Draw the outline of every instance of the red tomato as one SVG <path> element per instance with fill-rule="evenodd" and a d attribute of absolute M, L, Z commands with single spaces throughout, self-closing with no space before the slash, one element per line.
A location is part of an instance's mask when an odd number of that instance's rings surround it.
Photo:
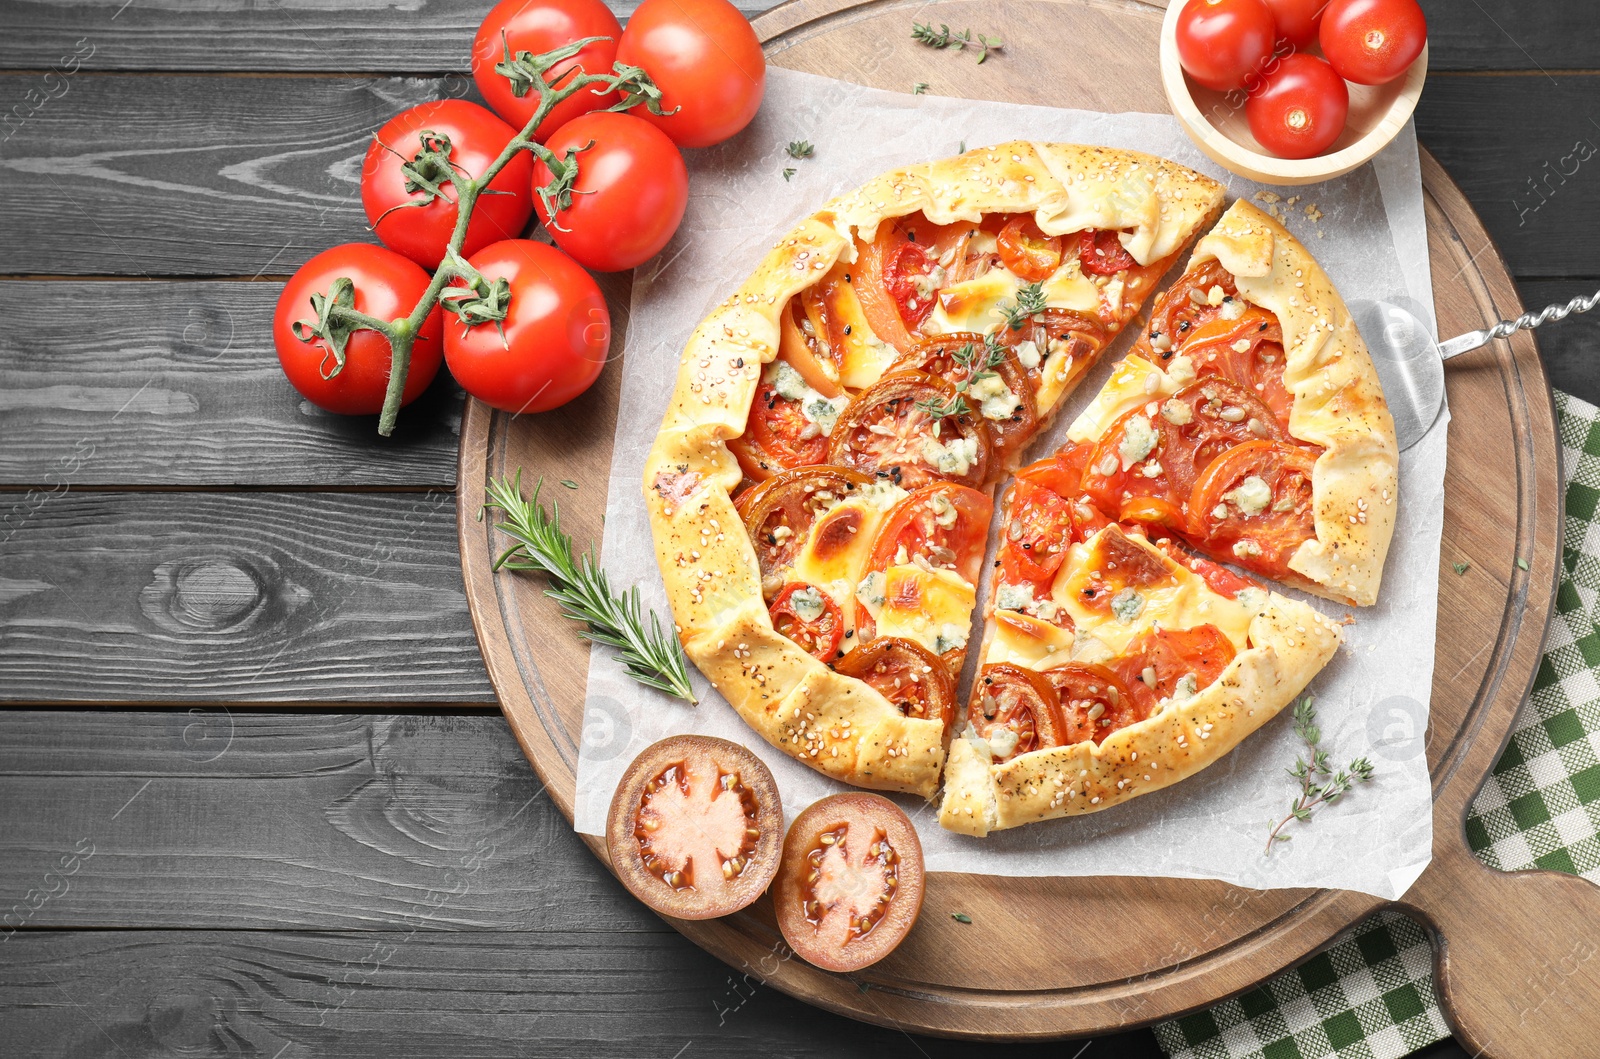
<path fill-rule="evenodd" d="M 1242 88 L 1252 72 L 1259 72 L 1273 53 L 1276 32 L 1272 13 L 1264 0 L 1188 0 L 1177 23 L 1176 38 L 1180 62 L 1187 73 L 1205 87 L 1225 92 Z"/>
<path fill-rule="evenodd" d="M 744 15 L 727 0 L 644 0 L 632 15 L 617 50 L 617 61 L 644 68 L 662 92 L 661 110 L 677 112 L 657 116 L 640 107 L 633 112 L 656 125 L 682 147 L 704 147 L 720 143 L 742 130 L 754 118 L 764 93 L 765 61 L 759 40 Z"/>
<path fill-rule="evenodd" d="M 574 148 L 578 171 L 570 206 L 550 216 L 535 194 L 535 208 L 558 246 L 587 268 L 609 272 L 632 268 L 657 254 L 676 231 L 686 207 L 688 192 L 687 172 L 680 152 L 668 137 L 657 128 L 631 114 L 593 112 L 562 126 L 545 144 L 563 161 Z M 554 177 L 543 161 L 535 162 L 532 185 L 536 189 L 550 183 Z"/>
<path fill-rule="evenodd" d="M 913 641 L 891 637 L 883 637 L 858 647 L 833 666 L 840 674 L 860 679 L 880 693 L 904 715 L 911 718 L 940 720 L 948 729 L 955 716 L 956 688 L 948 669 L 939 657 Z"/>
<path fill-rule="evenodd" d="M 1129 643 L 1123 655 L 1113 660 L 1107 667 L 1120 678 L 1146 717 L 1157 709 L 1161 701 L 1173 698 L 1185 676 L 1194 675 L 1196 692 L 1210 686 L 1234 659 L 1237 649 L 1215 625 L 1206 624 L 1183 630 L 1152 628 Z"/>
<path fill-rule="evenodd" d="M 467 326 L 455 320 L 446 322 L 445 357 L 453 376 L 471 395 L 500 410 L 516 413 L 545 411 L 560 406 L 581 394 L 596 380 L 605 362 L 610 342 L 610 319 L 606 304 L 594 280 L 561 251 L 541 243 L 518 239 L 492 244 L 468 259 L 490 284 L 503 277 L 510 283 L 509 313 L 498 328 L 493 322 Z"/>
<path fill-rule="evenodd" d="M 378 132 L 365 157 L 361 182 L 362 200 L 366 215 L 380 241 L 431 270 L 440 264 L 458 218 L 453 174 L 481 175 L 517 133 L 484 107 L 461 100 L 442 100 L 417 105 L 390 119 Z M 520 236 L 532 212 L 532 196 L 528 184 L 534 167 L 531 155 L 520 151 L 496 176 L 489 189 L 495 192 L 478 196 L 461 250 L 464 257 L 491 243 Z M 442 187 L 436 196 L 426 189 L 409 190 L 420 179 Z M 444 138 L 449 138 L 448 167 L 439 160 Z"/>
<path fill-rule="evenodd" d="M 274 344 L 286 375 L 296 390 L 318 407 L 340 414 L 377 414 L 382 407 L 391 367 L 391 351 L 385 337 L 371 330 L 354 331 L 347 340 L 345 366 L 334 375 L 335 356 L 324 339 L 300 340 L 293 329 L 296 322 L 316 323 L 317 315 L 310 303 L 311 294 L 327 294 L 335 279 L 348 278 L 354 285 L 352 308 L 387 321 L 408 316 L 422 298 L 431 277 L 412 261 L 394 251 L 368 244 L 352 243 L 332 247 L 309 260 L 289 279 L 277 303 L 272 330 Z M 425 390 L 437 373 L 442 352 L 440 311 L 437 306 L 425 319 L 414 342 L 401 404 L 408 404 Z"/>
<path fill-rule="evenodd" d="M 976 488 L 988 482 L 994 448 L 986 421 L 967 412 L 942 414 L 962 399 L 954 387 L 942 379 L 915 372 L 894 372 L 857 396 L 839 418 L 828 441 L 827 463 L 891 480 L 911 491 L 939 478 Z"/>
<path fill-rule="evenodd" d="M 1058 691 L 1044 675 L 1007 663 L 985 665 L 973 687 L 968 708 L 968 723 L 979 737 L 990 740 L 998 763 L 1036 750 L 1063 745 L 1065 730 Z M 1010 743 L 1009 752 L 1001 753 L 1005 743 Z"/>
<path fill-rule="evenodd" d="M 797 580 L 786 584 L 768 609 L 774 629 L 813 656 L 825 662 L 832 661 L 838 656 L 844 630 L 844 619 L 837 602 L 825 592 Z M 794 601 L 795 594 L 809 591 L 817 596 L 821 606 L 820 612 L 812 617 L 806 617 Z"/>
<path fill-rule="evenodd" d="M 1241 566 L 1270 577 L 1281 578 L 1289 572 L 1289 562 L 1302 543 L 1316 536 L 1312 473 L 1317 455 L 1305 447 L 1264 440 L 1240 444 L 1213 460 L 1196 482 L 1189 506 L 1189 532 L 1194 539 Z M 1239 498 L 1244 486 L 1268 494 L 1253 514 L 1241 507 Z"/>
<path fill-rule="evenodd" d="M 1427 27 L 1425 15 L 1416 0 L 1332 0 L 1325 13 L 1319 35 L 1323 51 L 1332 67 L 1342 77 L 1357 84 L 1374 85 L 1386 83 L 1400 77 L 1420 55 L 1426 45 Z"/>
<path fill-rule="evenodd" d="M 1137 266 L 1137 262 L 1122 244 L 1115 230 L 1088 229 L 1081 233 L 1079 261 L 1082 272 L 1094 275 L 1111 276 Z"/>
<path fill-rule="evenodd" d="M 1056 573 L 1065 559 L 1067 547 L 1072 540 L 1073 510 L 1070 502 L 1044 486 L 1020 479 L 1013 487 L 1008 506 L 1009 519 L 1002 532 L 999 555 L 1004 581 L 1009 584 L 1034 586 L 1037 594 L 1047 595 Z"/>
<path fill-rule="evenodd" d="M 1317 39 L 1324 8 L 1328 5 L 1328 0 L 1266 0 L 1275 22 L 1278 38 L 1296 49 L 1303 49 Z"/>
<path fill-rule="evenodd" d="M 896 505 L 886 516 L 874 539 L 867 567 L 867 571 L 879 571 L 921 558 L 938 568 L 953 569 L 968 582 L 976 584 L 980 576 L 988 529 L 993 509 L 989 496 L 974 489 L 946 482 L 938 482 L 919 489 Z M 906 558 L 898 558 L 903 549 Z"/>
<path fill-rule="evenodd" d="M 1084 741 L 1101 742 L 1115 731 L 1146 719 L 1149 710 L 1113 671 L 1101 665 L 1085 663 L 1069 663 L 1061 667 L 1045 671 L 1042 676 L 1058 691 L 1064 727 L 1062 745 L 1073 745 Z"/>
<path fill-rule="evenodd" d="M 857 472 L 827 467 L 800 467 L 771 476 L 740 493 L 735 503 L 754 546 L 762 574 L 764 594 L 771 596 L 781 589 L 785 572 L 793 565 L 801 549 L 815 531 L 812 547 L 818 560 L 826 564 L 850 549 L 866 517 L 859 507 L 837 503 L 855 489 L 870 483 L 871 479 Z"/>
<path fill-rule="evenodd" d="M 1005 267 L 1020 278 L 1030 282 L 1042 281 L 1049 278 L 1062 263 L 1062 239 L 1058 236 L 1045 236 L 1031 215 L 1019 214 L 1007 222 L 997 236 L 997 250 Z"/>
<path fill-rule="evenodd" d="M 1349 107 L 1348 86 L 1328 62 L 1315 56 L 1298 53 L 1283 58 L 1275 71 L 1266 77 L 1261 88 L 1247 99 L 1246 113 L 1252 133 L 1265 149 L 1280 157 L 1298 159 L 1314 157 L 1328 150 L 1344 130 Z"/>
<path fill-rule="evenodd" d="M 744 433 L 728 442 L 745 475 L 754 481 L 764 481 L 780 471 L 823 463 L 827 458 L 829 441 L 804 414 L 801 402 L 780 396 L 772 383 L 763 381 L 754 394 Z"/>
<path fill-rule="evenodd" d="M 520 131 L 531 121 L 542 97 L 532 86 L 525 96 L 516 97 L 509 79 L 494 69 L 504 59 L 507 44 L 513 56 L 524 51 L 539 55 L 587 37 L 605 37 L 610 39 L 585 46 L 577 55 L 559 68 L 563 78 L 558 84 L 570 82 L 569 69 L 593 75 L 611 73 L 622 29 L 616 17 L 601 0 L 502 0 L 487 14 L 474 39 L 471 64 L 475 84 L 491 108 Z M 597 93 L 583 90 L 556 105 L 536 130 L 533 138 L 541 141 L 568 122 L 589 111 L 606 108 L 619 101 L 614 92 Z"/>

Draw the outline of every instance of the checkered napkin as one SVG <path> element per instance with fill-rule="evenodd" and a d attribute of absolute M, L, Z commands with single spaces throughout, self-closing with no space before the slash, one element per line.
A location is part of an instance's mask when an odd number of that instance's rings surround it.
<path fill-rule="evenodd" d="M 1564 571 L 1545 653 L 1529 699 L 1522 707 L 1509 744 L 1472 806 L 1465 827 L 1471 849 L 1489 866 L 1506 871 L 1540 868 L 1566 871 L 1600 883 L 1600 648 L 1600 408 L 1557 391 L 1555 399 L 1567 478 Z M 1431 945 L 1419 925 L 1399 913 L 1376 914 L 1350 937 L 1305 964 L 1217 1007 L 1155 1027 L 1160 1046 L 1176 1059 L 1397 1059 L 1450 1035 L 1434 996 Z"/>

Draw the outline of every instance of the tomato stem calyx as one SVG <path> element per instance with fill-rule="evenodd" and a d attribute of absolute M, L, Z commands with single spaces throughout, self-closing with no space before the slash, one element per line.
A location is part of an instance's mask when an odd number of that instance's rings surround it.
<path fill-rule="evenodd" d="M 557 221 L 557 215 L 570 208 L 574 194 L 584 194 L 574 189 L 579 172 L 578 155 L 594 147 L 595 142 L 591 140 L 582 146 L 568 148 L 563 159 L 543 145 L 533 145 L 534 151 L 552 175 L 552 179 L 547 183 L 534 189 L 543 207 L 547 226 L 557 231 L 567 231 Z"/>
<path fill-rule="evenodd" d="M 339 277 L 332 282 L 327 293 L 313 293 L 310 299 L 316 320 L 295 320 L 290 327 L 296 338 L 304 342 L 322 339 L 335 362 L 328 370 L 326 355 L 319 368 L 323 379 L 333 379 L 343 370 L 346 360 L 346 348 L 350 335 L 358 330 L 368 329 L 388 333 L 388 325 L 383 321 L 354 309 L 354 284 L 348 277 Z"/>

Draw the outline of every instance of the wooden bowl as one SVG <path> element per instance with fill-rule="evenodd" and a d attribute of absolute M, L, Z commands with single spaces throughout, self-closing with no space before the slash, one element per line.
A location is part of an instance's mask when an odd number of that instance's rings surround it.
<path fill-rule="evenodd" d="M 1264 150 L 1252 134 L 1244 112 L 1244 92 L 1224 93 L 1203 87 L 1189 78 L 1180 65 L 1176 40 L 1177 20 L 1187 0 L 1170 0 L 1160 37 L 1160 65 L 1162 81 L 1170 106 L 1187 133 L 1208 157 L 1236 174 L 1265 184 L 1302 185 L 1327 180 L 1347 173 L 1371 159 L 1397 135 L 1411 117 L 1426 78 L 1429 54 L 1427 46 L 1405 75 L 1383 86 L 1350 85 L 1350 107 L 1346 128 L 1327 154 L 1300 160 L 1280 158 Z"/>

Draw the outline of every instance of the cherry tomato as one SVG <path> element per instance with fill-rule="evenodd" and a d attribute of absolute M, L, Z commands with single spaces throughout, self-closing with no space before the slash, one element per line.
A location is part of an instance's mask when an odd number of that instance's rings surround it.
<path fill-rule="evenodd" d="M 458 219 L 454 175 L 480 176 L 517 133 L 483 106 L 460 100 L 442 100 L 416 105 L 390 119 L 377 133 L 366 154 L 361 181 L 362 200 L 366 216 L 381 241 L 430 270 L 439 266 Z M 460 253 L 467 257 L 491 243 L 520 236 L 533 209 L 528 185 L 533 169 L 532 155 L 519 151 L 488 185 L 493 194 L 479 194 Z M 437 196 L 424 189 L 408 190 L 420 180 L 430 181 L 442 189 Z M 438 160 L 447 138 L 449 166 Z"/>
<path fill-rule="evenodd" d="M 1294 49 L 1303 49 L 1317 39 L 1324 8 L 1328 5 L 1328 0 L 1266 0 L 1275 22 L 1278 39 L 1284 41 Z"/>
<path fill-rule="evenodd" d="M 569 402 L 591 386 L 604 366 L 610 342 L 610 316 L 595 280 L 560 251 L 541 243 L 520 239 L 491 244 L 467 260 L 491 285 L 503 277 L 510 285 L 509 313 L 498 327 L 491 322 L 468 326 L 455 319 L 446 320 L 445 357 L 454 378 L 473 396 L 495 408 L 514 413 L 546 411 Z"/>
<path fill-rule="evenodd" d="M 872 481 L 864 474 L 835 467 L 803 467 L 778 473 L 741 493 L 735 501 L 756 551 L 766 593 L 770 597 L 783 586 L 783 573 L 790 567 L 809 538 L 818 561 L 826 563 L 851 548 L 865 518 L 859 507 L 837 505 L 837 501 Z"/>
<path fill-rule="evenodd" d="M 1101 664 L 1071 663 L 1044 672 L 1043 676 L 1058 692 L 1063 720 L 1062 745 L 1091 741 L 1098 744 L 1115 731 L 1146 719 L 1149 714 L 1146 704 L 1140 701 L 1116 673 Z"/>
<path fill-rule="evenodd" d="M 662 91 L 661 110 L 677 112 L 656 116 L 639 107 L 634 112 L 658 127 L 682 147 L 704 147 L 720 143 L 742 130 L 755 116 L 764 93 L 765 61 L 759 40 L 745 16 L 727 0 L 645 0 L 633 12 L 617 50 L 618 62 L 643 68 Z"/>
<path fill-rule="evenodd" d="M 559 87 L 577 74 L 611 74 L 622 29 L 616 17 L 601 0 L 502 0 L 487 14 L 474 39 L 471 63 L 474 80 L 485 100 L 503 119 L 520 130 L 532 120 L 541 98 L 536 88 L 519 97 L 514 93 L 511 81 L 494 68 L 504 60 L 507 44 L 513 56 L 524 51 L 539 55 L 587 37 L 609 38 L 586 46 L 573 58 L 552 71 L 560 80 L 545 79 Z M 541 141 L 571 120 L 586 112 L 606 108 L 619 101 L 615 92 L 596 92 L 592 90 L 578 92 L 556 105 L 535 132 L 534 139 Z"/>
<path fill-rule="evenodd" d="M 1007 269 L 1025 281 L 1034 282 L 1046 280 L 1059 268 L 1062 260 L 1062 239 L 1058 236 L 1045 236 L 1031 215 L 1021 214 L 1011 218 L 997 235 L 997 248 L 1001 261 Z"/>
<path fill-rule="evenodd" d="M 871 549 L 866 571 L 881 571 L 922 558 L 936 568 L 954 569 L 968 583 L 978 583 L 993 509 L 989 496 L 972 488 L 947 482 L 937 482 L 920 488 L 891 509 L 878 530 Z"/>
<path fill-rule="evenodd" d="M 804 414 L 801 402 L 781 396 L 772 382 L 762 381 L 756 391 L 743 435 L 729 440 L 728 444 L 746 476 L 755 481 L 763 481 L 781 470 L 824 463 L 828 456 L 829 441 Z"/>
<path fill-rule="evenodd" d="M 1073 519 L 1072 504 L 1049 489 L 1025 480 L 1015 482 L 1009 497 L 1006 520 L 1001 532 L 999 556 L 1004 583 L 1034 586 L 1036 596 L 1047 592 L 1066 556 L 1066 550 L 1072 539 Z"/>
<path fill-rule="evenodd" d="M 990 411 L 996 414 L 983 416 L 989 427 L 996 454 L 1003 461 L 1026 446 L 1038 429 L 1038 415 L 1034 396 L 1037 386 L 1033 376 L 1023 368 L 1012 350 L 1004 346 L 989 347 L 983 336 L 973 333 L 957 332 L 921 339 L 910 352 L 895 361 L 895 370 L 909 369 L 940 377 L 967 393 L 975 380 L 981 382 L 988 375 L 998 376 L 1010 397 L 1011 409 L 1005 412 L 1006 396 L 1001 393 Z M 984 402 L 970 395 L 966 400 L 970 406 L 982 408 Z"/>
<path fill-rule="evenodd" d="M 891 480 L 906 489 L 916 489 L 938 478 L 974 487 L 986 483 L 992 460 L 992 443 L 986 423 L 968 412 L 939 413 L 956 407 L 961 398 L 953 386 L 939 378 L 915 372 L 895 372 L 856 397 L 839 418 L 829 440 L 827 462 Z"/>
<path fill-rule="evenodd" d="M 841 972 L 857 971 L 884 958 L 905 939 L 919 915 L 924 893 L 924 860 L 916 831 L 903 810 L 880 795 L 856 792 L 823 798 L 797 816 L 784 839 L 781 868 L 773 884 L 773 906 L 781 933 L 797 955 L 818 967 Z"/>
<path fill-rule="evenodd" d="M 826 662 L 837 658 L 844 631 L 844 619 L 837 602 L 824 591 L 801 582 L 791 582 L 783 587 L 768 609 L 775 630 L 795 643 L 814 657 Z M 813 616 L 807 616 L 805 607 L 796 603 L 795 596 L 801 593 L 815 594 L 821 610 Z"/>
<path fill-rule="evenodd" d="M 1136 267 L 1138 263 L 1122 244 L 1115 230 L 1090 229 L 1081 233 L 1079 258 L 1081 270 L 1090 275 L 1111 276 Z"/>
<path fill-rule="evenodd" d="M 680 151 L 659 129 L 631 114 L 595 113 L 580 116 L 562 127 L 545 143 L 562 160 L 575 148 L 578 171 L 570 206 L 550 216 L 536 194 L 534 207 L 557 245 L 586 267 L 598 271 L 619 271 L 635 267 L 659 253 L 676 231 L 687 204 L 688 178 Z M 535 189 L 548 185 L 554 177 L 542 160 L 534 165 L 532 184 Z"/>
<path fill-rule="evenodd" d="M 1246 101 L 1246 114 L 1252 133 L 1264 148 L 1279 157 L 1295 159 L 1310 158 L 1326 152 L 1344 131 L 1349 108 L 1348 86 L 1327 61 L 1312 55 L 1297 53 L 1283 58 L 1276 69 L 1265 78 L 1262 86 Z"/>
<path fill-rule="evenodd" d="M 939 657 L 913 641 L 884 636 L 857 648 L 835 664 L 836 672 L 862 680 L 881 694 L 904 715 L 911 718 L 940 720 L 948 729 L 954 718 L 956 689 L 950 673 Z"/>
<path fill-rule="evenodd" d="M 1063 744 L 1065 724 L 1062 719 L 1059 696 L 1054 687 L 1042 674 L 1007 663 L 985 665 L 974 685 L 968 708 L 968 722 L 977 735 L 989 741 L 996 761 L 1003 762 L 1033 751 Z"/>
<path fill-rule="evenodd" d="M 1264 0 L 1188 0 L 1177 22 L 1176 39 L 1180 62 L 1187 73 L 1203 86 L 1225 92 L 1241 89 L 1252 72 L 1259 73 L 1273 53 L 1276 31 L 1272 13 Z"/>
<path fill-rule="evenodd" d="M 1416 0 L 1333 0 L 1328 5 L 1321 25 L 1319 37 L 1323 52 L 1335 71 L 1346 80 L 1365 85 L 1383 84 L 1402 76 L 1423 51 L 1427 40 L 1426 17 Z"/>
<path fill-rule="evenodd" d="M 371 330 L 354 331 L 346 341 L 344 367 L 335 374 L 336 358 L 324 339 L 304 341 L 295 335 L 297 321 L 315 325 L 318 317 L 310 302 L 312 294 L 327 295 L 335 279 L 346 278 L 353 282 L 353 309 L 388 321 L 410 315 L 430 284 L 430 276 L 409 259 L 387 248 L 351 242 L 325 250 L 302 265 L 286 284 L 278 300 L 272 328 L 273 341 L 284 371 L 293 387 L 316 406 L 340 414 L 363 415 L 381 412 L 393 357 L 384 336 Z M 438 306 L 426 317 L 414 341 L 401 404 L 409 404 L 426 389 L 436 375 L 442 357 L 442 326 Z"/>
<path fill-rule="evenodd" d="M 1106 667 L 1119 677 L 1146 716 L 1158 709 L 1162 701 L 1173 697 L 1188 676 L 1194 676 L 1193 691 L 1198 692 L 1213 683 L 1236 655 L 1235 647 L 1216 626 L 1208 624 L 1182 630 L 1155 627 L 1133 640 L 1122 654 Z"/>
<path fill-rule="evenodd" d="M 1280 578 L 1289 572 L 1289 561 L 1302 543 L 1316 536 L 1312 473 L 1316 457 L 1308 448 L 1271 441 L 1254 441 L 1234 447 L 1213 461 L 1196 482 L 1189 506 L 1190 536 L 1239 565 L 1266 576 Z"/>
<path fill-rule="evenodd" d="M 677 735 L 657 742 L 641 753 L 626 770 L 609 805 L 606 836 L 611 864 L 624 885 L 645 904 L 668 917 L 696 920 L 723 916 L 753 903 L 768 887 L 780 865 L 783 815 L 779 793 L 770 771 L 753 752 L 728 740 L 698 735 Z"/>
<path fill-rule="evenodd" d="M 908 328 L 917 329 L 936 306 L 936 296 L 931 283 L 937 263 L 925 246 L 912 242 L 902 242 L 890 254 L 885 263 L 884 270 L 885 287 L 894 299 L 901 317 Z"/>
<path fill-rule="evenodd" d="M 935 306 L 939 290 L 964 277 L 958 273 L 968 261 L 967 250 L 977 226 L 966 222 L 936 226 L 917 213 L 882 223 L 872 243 L 857 240 L 857 262 L 854 288 L 873 333 L 903 354 L 910 352 L 914 344 L 912 334 Z"/>

